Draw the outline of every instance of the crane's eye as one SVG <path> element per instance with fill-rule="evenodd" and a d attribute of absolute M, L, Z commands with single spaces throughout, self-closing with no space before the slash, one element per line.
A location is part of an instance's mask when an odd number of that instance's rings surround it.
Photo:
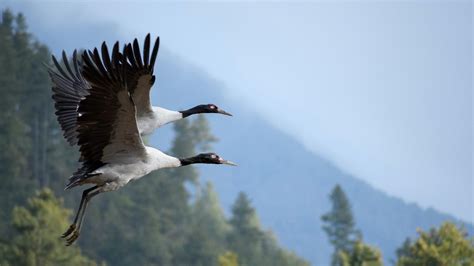
<path fill-rule="evenodd" d="M 214 105 L 209 105 L 209 108 L 212 109 L 216 109 L 218 108 Z"/>
<path fill-rule="evenodd" d="M 211 155 L 212 160 L 213 159 L 216 159 L 218 157 L 215 155 Z"/>

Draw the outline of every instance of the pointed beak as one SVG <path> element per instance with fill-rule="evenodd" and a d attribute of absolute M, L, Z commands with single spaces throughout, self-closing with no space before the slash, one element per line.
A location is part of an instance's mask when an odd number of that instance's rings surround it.
<path fill-rule="evenodd" d="M 220 163 L 223 164 L 234 166 L 237 166 L 237 164 L 233 162 L 227 160 L 221 159 L 220 158 Z"/>
<path fill-rule="evenodd" d="M 223 110 L 219 109 L 218 109 L 217 113 L 218 113 L 229 116 L 233 116 L 233 115 Z"/>

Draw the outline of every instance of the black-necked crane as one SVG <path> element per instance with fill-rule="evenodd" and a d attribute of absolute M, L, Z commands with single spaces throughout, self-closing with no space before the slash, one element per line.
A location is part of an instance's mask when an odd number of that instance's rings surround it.
<path fill-rule="evenodd" d="M 122 53 L 116 55 L 122 57 L 120 64 L 126 67 L 125 73 L 126 77 L 127 87 L 131 95 L 136 107 L 138 128 L 141 135 L 149 135 L 156 129 L 168 123 L 176 121 L 195 114 L 208 113 L 216 113 L 231 116 L 231 114 L 221 109 L 214 104 L 202 104 L 183 111 L 173 111 L 160 107 L 151 105 L 150 96 L 150 91 L 155 81 L 154 67 L 159 48 L 159 37 L 157 37 L 150 54 L 150 33 L 145 38 L 143 49 L 143 56 L 142 56 L 137 38 L 131 44 L 125 45 Z M 71 145 L 77 144 L 77 135 L 75 122 L 77 114 L 77 107 L 82 98 L 86 96 L 90 87 L 90 82 L 87 77 L 84 77 L 77 59 L 76 51 L 74 51 L 71 66 L 64 51 L 62 55 L 65 70 L 53 55 L 53 61 L 57 69 L 57 72 L 50 68 L 49 71 L 53 85 L 53 98 L 55 101 L 56 112 L 60 125 L 64 132 L 64 136 Z"/>
<path fill-rule="evenodd" d="M 215 153 L 205 153 L 189 158 L 177 158 L 166 154 L 154 148 L 145 146 L 139 133 L 136 115 L 136 107 L 127 87 L 127 77 L 118 43 L 114 44 L 111 58 L 104 42 L 100 53 L 96 48 L 92 53 L 84 52 L 83 56 L 84 64 L 80 71 L 76 63 L 73 69 L 68 69 L 69 73 L 73 75 L 73 79 L 82 82 L 81 75 L 87 80 L 88 90 L 77 102 L 77 92 L 74 87 L 62 86 L 62 99 L 59 112 L 63 110 L 73 109 L 79 115 L 70 117 L 73 127 L 65 130 L 77 138 L 77 143 L 80 148 L 80 161 L 82 165 L 69 179 L 66 189 L 81 185 L 92 185 L 92 187 L 84 190 L 77 213 L 72 224 L 62 236 L 66 239 L 67 245 L 71 245 L 79 236 L 82 223 L 87 206 L 92 197 L 103 192 L 114 191 L 126 185 L 129 181 L 138 179 L 151 172 L 159 169 L 177 167 L 199 163 L 236 165 L 231 162 L 223 159 Z M 59 113 L 60 121 L 68 125 L 68 119 Z"/>

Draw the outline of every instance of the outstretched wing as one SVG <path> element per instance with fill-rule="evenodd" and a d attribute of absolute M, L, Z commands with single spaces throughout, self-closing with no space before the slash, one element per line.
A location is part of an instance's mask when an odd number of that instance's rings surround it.
<path fill-rule="evenodd" d="M 97 49 L 83 53 L 84 64 L 82 73 L 91 86 L 89 93 L 80 103 L 78 111 L 79 115 L 77 120 L 78 128 L 78 143 L 80 147 L 81 159 L 85 165 L 101 163 L 130 163 L 145 158 L 146 151 L 139 133 L 136 121 L 136 110 L 127 88 L 125 69 L 122 64 L 123 57 L 119 53 L 118 41 L 114 46 L 111 60 L 107 46 L 104 41 L 101 48 L 101 56 Z"/>
<path fill-rule="evenodd" d="M 80 101 L 86 97 L 90 88 L 90 86 L 81 73 L 76 51 L 74 51 L 72 59 L 72 68 L 71 66 L 65 52 L 63 50 L 62 58 L 65 69 L 59 64 L 56 58 L 52 55 L 52 59 L 56 67 L 57 71 L 51 68 L 47 68 L 53 84 L 52 88 L 53 92 L 52 98 L 55 102 L 55 106 L 57 119 L 63 131 L 63 135 L 70 145 L 75 145 L 77 142 L 78 131 L 77 133 L 77 125 L 78 109 Z"/>
<path fill-rule="evenodd" d="M 159 37 L 156 38 L 152 51 L 150 56 L 150 34 L 148 34 L 145 39 L 143 49 L 143 58 L 140 49 L 138 41 L 136 38 L 133 43 L 126 45 L 123 53 L 127 59 L 125 65 L 126 65 L 127 81 L 128 89 L 136 105 L 138 117 L 145 113 L 153 111 L 150 101 L 150 90 L 155 81 L 155 77 L 153 74 L 154 66 L 159 48 Z"/>

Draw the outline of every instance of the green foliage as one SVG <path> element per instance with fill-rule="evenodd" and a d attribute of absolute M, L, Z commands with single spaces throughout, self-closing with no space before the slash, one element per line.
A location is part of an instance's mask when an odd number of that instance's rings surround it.
<path fill-rule="evenodd" d="M 371 247 L 363 242 L 361 233 L 354 229 L 355 223 L 352 213 L 350 203 L 345 193 L 339 185 L 336 185 L 330 194 L 330 198 L 332 205 L 331 211 L 321 217 L 322 220 L 325 224 L 322 229 L 327 233 L 329 239 L 335 250 L 332 256 L 331 266 L 379 266 L 383 265 L 381 252 L 376 248 Z"/>
<path fill-rule="evenodd" d="M 381 252 L 377 249 L 367 245 L 360 240 L 357 240 L 354 244 L 350 253 L 344 251 L 340 251 L 338 255 L 340 260 L 344 266 L 383 266 Z"/>
<path fill-rule="evenodd" d="M 216 238 L 218 236 L 222 236 L 228 233 L 230 229 L 230 227 L 227 222 L 223 213 L 223 211 L 220 205 L 218 196 L 213 187 L 212 183 L 207 182 L 198 195 L 196 200 L 193 206 L 192 214 L 193 218 L 193 224 L 195 224 L 206 231 L 208 235 L 216 234 Z"/>
<path fill-rule="evenodd" d="M 193 139 L 195 140 L 196 148 L 200 151 L 210 151 L 212 148 L 211 144 L 217 141 L 218 141 L 218 139 L 210 133 L 210 128 L 209 124 L 207 120 L 203 114 L 199 114 L 196 118 L 194 122 L 190 127 L 190 131 L 193 132 Z"/>
<path fill-rule="evenodd" d="M 240 265 L 257 265 L 258 258 L 262 257 L 261 250 L 261 241 L 263 237 L 263 233 L 260 229 L 258 218 L 256 215 L 255 209 L 251 206 L 250 201 L 245 193 L 240 192 L 232 208 L 232 216 L 230 220 L 230 225 L 232 226 L 232 230 L 228 237 L 230 249 L 236 252 L 241 260 L 240 261 Z"/>
<path fill-rule="evenodd" d="M 412 266 L 419 265 L 442 266 L 454 265 L 465 266 L 474 266 L 474 238 L 469 238 L 462 228 L 457 228 L 454 223 L 446 222 L 437 229 L 432 229 L 428 232 L 418 230 L 419 236 L 413 243 L 409 240 L 405 241 L 402 248 L 397 251 L 398 256 L 397 266 Z"/>
<path fill-rule="evenodd" d="M 197 151 L 209 150 L 211 148 L 211 144 L 217 140 L 210 132 L 210 128 L 207 121 L 203 115 L 199 115 L 193 120 L 189 119 L 185 119 L 178 121 L 173 124 L 176 135 L 170 152 L 174 156 L 182 158 L 188 157 L 196 155 Z M 192 167 L 187 167 L 170 170 L 173 176 L 173 180 L 180 183 L 187 182 L 197 182 L 198 174 L 195 168 L 191 166 Z"/>
<path fill-rule="evenodd" d="M 269 232 L 262 231 L 255 209 L 251 205 L 249 198 L 245 193 L 240 192 L 232 208 L 232 216 L 230 220 L 230 224 L 232 228 L 228 236 L 228 248 L 236 253 L 239 259 L 239 265 L 270 265 L 274 266 L 283 265 L 308 265 L 308 263 L 302 260 L 291 253 L 283 250 L 278 246 L 275 237 Z"/>
<path fill-rule="evenodd" d="M 332 261 L 332 266 L 343 265 L 340 256 L 338 255 L 341 251 L 350 254 L 356 238 L 358 236 L 358 232 L 354 228 L 355 224 L 351 209 L 350 203 L 345 193 L 339 185 L 336 185 L 330 194 L 330 198 L 332 205 L 331 211 L 321 217 L 322 221 L 326 224 L 322 228 L 327 234 L 331 244 L 333 245 L 335 250 L 333 254 Z"/>
<path fill-rule="evenodd" d="M 411 256 L 411 252 L 410 250 L 412 243 L 410 238 L 406 238 L 402 245 L 396 251 L 396 256 L 399 260 L 402 257 L 409 257 Z M 395 266 L 396 262 L 392 260 L 391 262 L 392 262 Z"/>
<path fill-rule="evenodd" d="M 9 265 L 29 265 L 33 266 L 62 265 L 97 265 L 93 261 L 83 256 L 78 248 L 65 246 L 63 241 L 59 237 L 58 228 L 65 228 L 69 223 L 68 218 L 71 212 L 63 207 L 61 201 L 55 197 L 51 190 L 47 189 L 41 191 L 36 193 L 36 196 L 29 199 L 25 207 L 14 207 L 12 218 L 12 225 L 14 232 L 14 236 L 8 243 L 4 240 L 7 244 L 3 244 L 0 253 L 0 264 Z"/>
<path fill-rule="evenodd" d="M 27 30 L 25 19 L 22 14 L 14 15 L 10 10 L 4 10 L 1 15 L 0 34 L 0 92 L 2 96 L 0 100 L 0 160 L 0 177 L 2 181 L 0 188 L 0 202 L 6 202 L 0 209 L 0 219 L 4 221 L 10 220 L 11 211 L 15 203 L 24 204 L 27 197 L 33 193 L 36 188 L 58 184 L 62 186 L 64 182 L 53 182 L 70 174 L 70 162 L 66 159 L 74 155 L 65 146 L 53 114 L 49 78 L 43 64 L 50 61 L 50 54 L 47 47 L 37 42 Z M 8 235 L 10 231 L 7 224 L 0 222 L 0 235 Z"/>
<path fill-rule="evenodd" d="M 224 251 L 225 245 L 225 237 L 230 229 L 225 218 L 216 193 L 211 183 L 207 183 L 205 187 L 198 193 L 197 198 L 192 206 L 191 215 L 191 222 L 189 226 L 189 233 L 185 244 L 181 262 L 186 265 L 217 265 L 216 257 Z"/>
<path fill-rule="evenodd" d="M 219 256 L 218 259 L 218 266 L 238 266 L 238 256 L 234 253 L 230 251 L 226 251 L 226 252 Z"/>

